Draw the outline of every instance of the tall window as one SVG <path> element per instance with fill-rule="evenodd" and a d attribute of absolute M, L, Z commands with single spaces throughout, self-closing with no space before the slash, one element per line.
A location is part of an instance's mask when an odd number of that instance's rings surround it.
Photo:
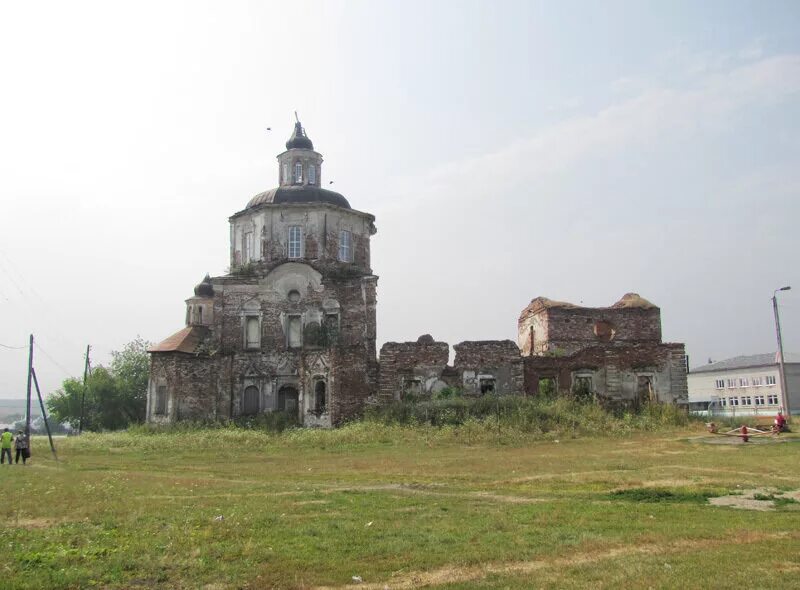
<path fill-rule="evenodd" d="M 723 389 L 725 384 L 724 379 L 717 379 L 716 382 L 716 389 Z"/>
<path fill-rule="evenodd" d="M 258 316 L 247 316 L 245 319 L 245 348 L 252 349 L 260 348 L 260 321 Z"/>
<path fill-rule="evenodd" d="M 769 375 L 765 377 L 766 381 L 766 385 L 775 385 L 776 383 L 776 379 L 774 375 Z"/>
<path fill-rule="evenodd" d="M 298 162 L 295 163 L 294 172 L 294 182 L 300 184 L 298 183 L 302 183 L 302 163 L 298 161 Z"/>
<path fill-rule="evenodd" d="M 308 180 L 309 184 L 315 184 L 316 182 L 316 167 L 312 164 L 310 164 L 308 168 Z"/>
<path fill-rule="evenodd" d="M 167 406 L 167 390 L 166 386 L 158 385 L 156 393 L 156 400 L 154 412 L 156 414 L 162 415 L 166 414 Z"/>
<path fill-rule="evenodd" d="M 243 262 L 246 263 L 251 262 L 253 258 L 253 232 L 246 232 L 243 237 L 243 247 L 244 251 Z"/>
<path fill-rule="evenodd" d="M 282 178 L 281 180 L 282 184 L 290 182 L 289 181 L 289 168 L 287 163 L 283 163 L 282 170 Z"/>
<path fill-rule="evenodd" d="M 339 248 L 339 252 L 338 259 L 343 262 L 351 262 L 352 258 L 351 237 L 351 233 L 346 230 L 340 231 Z"/>
<path fill-rule="evenodd" d="M 763 378 L 760 376 L 756 377 L 752 377 L 752 385 L 758 387 L 762 386 L 763 384 Z"/>
<path fill-rule="evenodd" d="M 740 387 L 747 387 L 749 386 L 749 382 L 748 378 L 744 377 L 746 378 L 741 378 L 739 379 L 739 383 Z"/>
<path fill-rule="evenodd" d="M 289 229 L 288 254 L 288 258 L 302 258 L 302 226 L 291 226 Z"/>
<path fill-rule="evenodd" d="M 735 388 L 737 384 L 737 382 L 735 378 L 728 378 L 727 381 L 727 387 L 730 388 Z"/>
<path fill-rule="evenodd" d="M 298 348 L 302 347 L 303 340 L 302 339 L 303 335 L 302 326 L 302 318 L 298 315 L 288 316 L 288 348 Z"/>

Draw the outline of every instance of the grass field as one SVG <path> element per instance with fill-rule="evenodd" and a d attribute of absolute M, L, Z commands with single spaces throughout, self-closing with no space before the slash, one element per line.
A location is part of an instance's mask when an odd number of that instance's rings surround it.
<path fill-rule="evenodd" d="M 408 427 L 355 424 L 336 431 L 289 431 L 279 435 L 232 429 L 153 434 L 142 431 L 57 440 L 60 463 L 51 460 L 45 440 L 36 440 L 32 466 L 0 468 L 1 490 L 0 579 L 4 588 L 338 588 L 355 586 L 353 575 L 362 578 L 361 588 L 695 588 L 800 587 L 800 505 L 785 494 L 800 489 L 800 445 L 788 437 L 775 444 L 704 444 L 702 427 L 604 437 L 524 438 L 473 424 L 450 428 Z M 761 511 L 711 505 L 707 499 L 758 487 Z"/>

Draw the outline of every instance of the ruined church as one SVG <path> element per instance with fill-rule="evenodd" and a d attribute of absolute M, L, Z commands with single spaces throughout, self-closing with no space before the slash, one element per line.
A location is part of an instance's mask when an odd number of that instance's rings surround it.
<path fill-rule="evenodd" d="M 184 420 L 227 419 L 281 410 L 304 426 L 331 427 L 360 415 L 366 403 L 385 403 L 405 398 L 430 396 L 449 386 L 469 395 L 506 394 L 533 395 L 590 394 L 603 403 L 635 406 L 644 402 L 685 403 L 687 394 L 684 344 L 661 343 L 660 308 L 633 293 L 607 308 L 588 308 L 538 297 L 519 315 L 517 341 L 465 341 L 455 345 L 454 363 L 449 365 L 450 345 L 424 334 L 415 342 L 386 342 L 376 356 L 376 277 L 370 263 L 370 239 L 376 232 L 374 215 L 354 209 L 342 194 L 323 188 L 322 157 L 298 120 L 284 152 L 278 155 L 278 186 L 252 197 L 244 208 L 230 216 L 230 268 L 227 275 L 203 278 L 186 301 L 185 327 L 149 349 L 151 357 L 147 407 L 147 422 L 166 423 Z"/>

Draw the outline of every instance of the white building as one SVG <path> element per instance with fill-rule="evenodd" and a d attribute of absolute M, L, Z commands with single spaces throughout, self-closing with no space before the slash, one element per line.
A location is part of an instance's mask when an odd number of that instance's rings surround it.
<path fill-rule="evenodd" d="M 740 356 L 694 368 L 688 373 L 689 404 L 694 411 L 706 411 L 717 416 L 756 415 L 773 415 L 783 409 L 778 354 L 769 353 L 746 356 Z M 785 369 L 791 414 L 800 414 L 800 354 L 786 353 Z"/>

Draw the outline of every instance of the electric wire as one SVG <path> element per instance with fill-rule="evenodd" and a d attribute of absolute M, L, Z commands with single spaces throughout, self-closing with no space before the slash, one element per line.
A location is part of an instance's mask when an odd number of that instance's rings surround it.
<path fill-rule="evenodd" d="M 10 346 L 2 344 L 0 344 L 0 347 L 7 349 L 14 350 L 19 350 L 29 348 L 26 346 Z"/>
<path fill-rule="evenodd" d="M 74 378 L 74 374 L 73 374 L 67 369 L 57 361 L 34 340 L 34 344 L 38 351 L 39 351 L 51 362 L 57 367 L 69 378 Z"/>

